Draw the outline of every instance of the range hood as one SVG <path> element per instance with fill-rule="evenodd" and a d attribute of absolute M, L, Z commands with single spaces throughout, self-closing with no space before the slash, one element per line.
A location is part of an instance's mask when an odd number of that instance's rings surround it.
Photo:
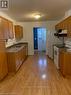
<path fill-rule="evenodd" d="M 55 36 L 62 37 L 67 37 L 67 30 L 64 30 L 60 29 L 55 33 L 54 34 Z"/>

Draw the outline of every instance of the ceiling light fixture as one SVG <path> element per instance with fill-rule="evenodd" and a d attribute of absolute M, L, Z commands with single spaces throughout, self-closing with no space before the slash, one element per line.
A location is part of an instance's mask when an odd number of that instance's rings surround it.
<path fill-rule="evenodd" d="M 39 19 L 41 16 L 37 14 L 38 15 L 33 16 L 36 18 L 34 19 Z"/>

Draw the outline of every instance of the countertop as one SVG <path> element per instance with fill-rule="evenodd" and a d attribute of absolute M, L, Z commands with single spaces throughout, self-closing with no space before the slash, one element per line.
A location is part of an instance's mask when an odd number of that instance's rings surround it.
<path fill-rule="evenodd" d="M 19 51 L 27 45 L 29 43 L 18 43 L 16 44 L 15 44 L 11 46 L 6 48 L 6 52 L 18 52 Z"/>
<path fill-rule="evenodd" d="M 71 49 L 68 48 L 61 44 L 56 44 L 52 45 L 58 47 L 60 51 L 64 52 L 69 53 L 71 54 Z"/>
<path fill-rule="evenodd" d="M 62 45 L 63 44 L 55 44 L 54 46 L 58 47 L 60 50 L 60 51 L 64 52 L 69 53 L 71 54 L 71 49 Z"/>
<path fill-rule="evenodd" d="M 61 52 L 69 54 L 71 54 L 71 49 L 61 49 Z"/>
<path fill-rule="evenodd" d="M 55 44 L 52 46 L 55 46 L 59 48 L 67 48 L 62 44 Z"/>

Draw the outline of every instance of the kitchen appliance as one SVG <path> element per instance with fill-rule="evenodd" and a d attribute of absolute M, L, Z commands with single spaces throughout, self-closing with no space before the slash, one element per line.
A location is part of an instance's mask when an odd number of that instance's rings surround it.
<path fill-rule="evenodd" d="M 56 46 L 54 46 L 54 63 L 57 69 L 59 69 L 59 48 Z"/>
<path fill-rule="evenodd" d="M 64 30 L 60 29 L 55 33 L 53 34 L 58 37 L 59 39 L 59 37 L 63 39 L 62 40 L 63 46 L 65 46 L 65 39 L 63 38 L 67 37 L 67 30 Z"/>
<path fill-rule="evenodd" d="M 60 37 L 67 37 L 67 30 L 63 29 L 65 30 L 59 29 L 59 31 L 58 29 L 56 33 L 54 33 L 55 36 Z"/>

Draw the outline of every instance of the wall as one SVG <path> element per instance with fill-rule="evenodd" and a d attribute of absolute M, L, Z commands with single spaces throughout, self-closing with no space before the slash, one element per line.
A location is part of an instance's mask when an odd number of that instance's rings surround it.
<path fill-rule="evenodd" d="M 16 23 L 16 21 L 7 14 L 1 11 L 0 12 L 0 16 L 1 16 L 8 19 L 9 20 L 13 21 L 13 23 Z"/>
<path fill-rule="evenodd" d="M 65 16 L 63 17 L 68 18 L 66 17 L 71 16 L 71 9 L 69 10 L 66 12 L 65 11 Z"/>
<path fill-rule="evenodd" d="M 53 46 L 52 48 L 53 44 L 60 42 L 58 43 L 62 43 L 61 42 L 58 38 L 54 37 L 54 32 L 57 32 L 55 30 L 55 26 L 57 22 L 58 21 L 44 21 L 42 22 L 21 22 L 23 23 L 20 22 L 18 23 L 22 25 L 24 30 L 23 33 L 23 39 L 20 41 L 24 42 L 28 42 L 29 50 L 29 55 L 33 55 L 34 53 L 33 39 L 33 27 L 45 27 L 47 30 L 47 37 L 46 50 L 46 54 L 48 54 L 52 59 L 53 53 Z"/>

